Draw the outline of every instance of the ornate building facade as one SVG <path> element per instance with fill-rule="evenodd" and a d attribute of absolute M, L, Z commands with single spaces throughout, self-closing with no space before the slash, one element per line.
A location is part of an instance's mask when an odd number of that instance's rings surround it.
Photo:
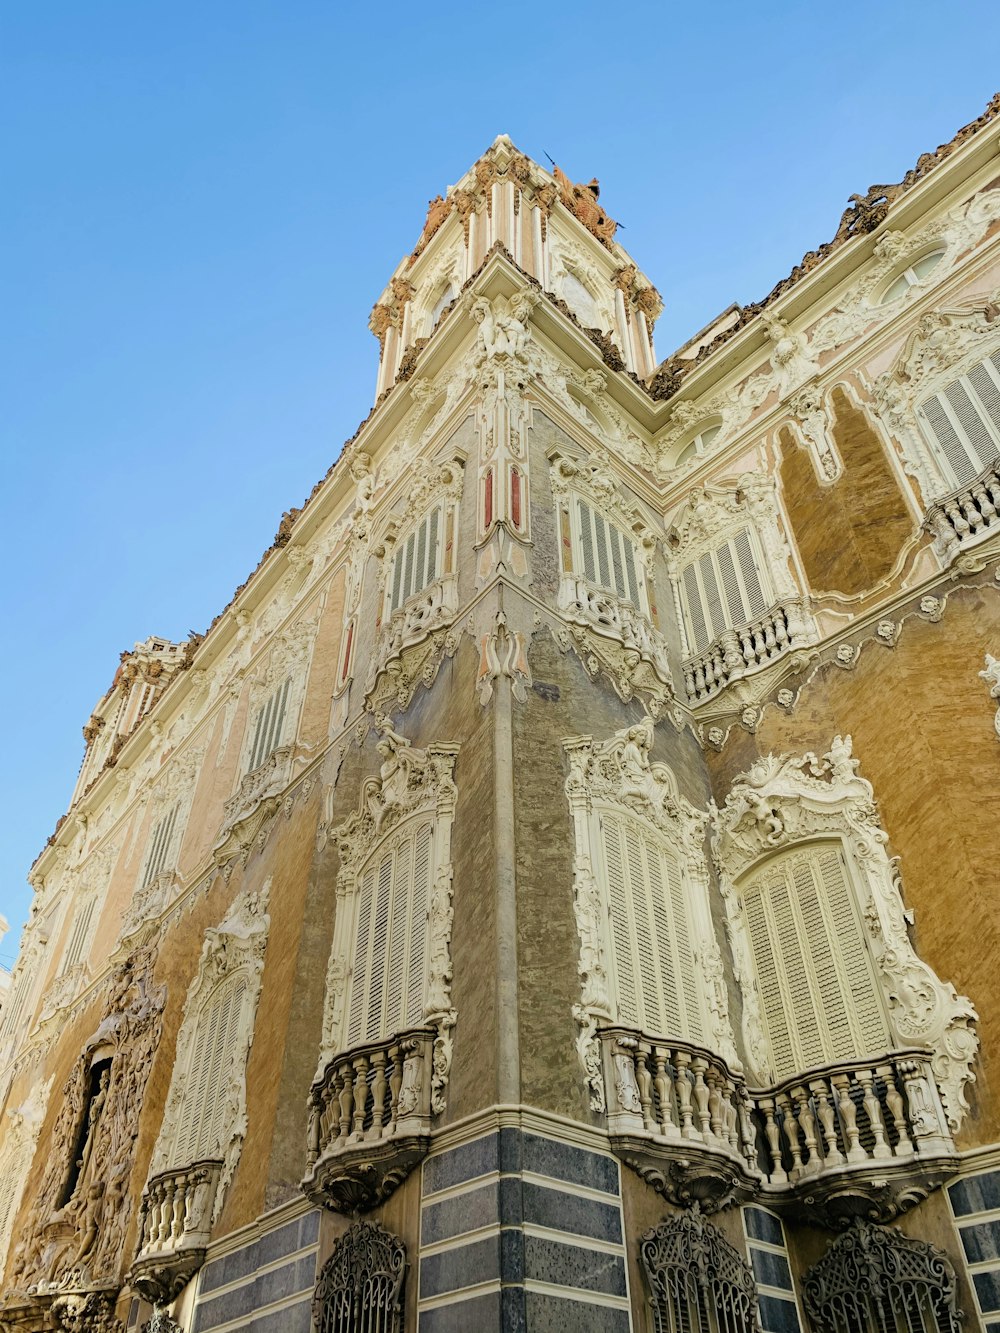
<path fill-rule="evenodd" d="M 72 804 L 31 870 L 35 901 L 0 1020 L 0 1327 L 11 1329 L 436 1333 L 475 1329 L 687 1333 L 941 1333 L 1000 1325 L 1000 989 L 994 808 L 1000 737 L 1000 98 L 894 186 L 855 195 L 836 232 L 756 306 L 731 309 L 662 364 L 653 351 L 660 296 L 620 246 L 596 189 L 544 171 L 501 136 L 429 215 L 371 315 L 380 350 L 377 404 L 303 508 L 284 514 L 272 548 L 203 637 L 137 644 L 84 729 L 86 754 Z"/>

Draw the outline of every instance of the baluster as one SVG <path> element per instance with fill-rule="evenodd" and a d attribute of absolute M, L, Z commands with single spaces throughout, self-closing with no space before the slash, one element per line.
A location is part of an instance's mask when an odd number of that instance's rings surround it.
<path fill-rule="evenodd" d="M 904 1110 L 904 1100 L 896 1084 L 894 1070 L 890 1064 L 878 1067 L 877 1073 L 883 1079 L 886 1090 L 886 1101 L 897 1136 L 895 1156 L 908 1156 L 913 1154 L 914 1148 L 908 1132 Z"/>
<path fill-rule="evenodd" d="M 368 1136 L 372 1140 L 380 1139 L 385 1118 L 385 1109 L 384 1104 L 387 1082 L 385 1073 L 387 1054 L 385 1049 L 378 1049 L 373 1054 L 372 1061 L 375 1072 L 372 1088 L 372 1123 Z"/>
<path fill-rule="evenodd" d="M 985 480 L 985 485 L 988 491 L 995 512 L 1000 512 L 1000 476 L 995 468 Z"/>
<path fill-rule="evenodd" d="M 696 697 L 702 697 L 705 691 L 705 670 L 703 662 L 699 661 L 696 665 L 695 669 L 696 691 Z"/>
<path fill-rule="evenodd" d="M 945 501 L 943 507 L 947 517 L 960 541 L 969 535 L 969 527 L 955 500 Z"/>
<path fill-rule="evenodd" d="M 690 666 L 684 668 L 685 687 L 688 699 L 696 697 L 696 692 L 694 680 L 694 674 Z"/>
<path fill-rule="evenodd" d="M 177 1178 L 174 1191 L 173 1208 L 173 1213 L 171 1225 L 171 1240 L 174 1245 L 179 1245 L 182 1241 L 186 1229 L 187 1213 L 187 1207 L 191 1192 L 191 1183 L 188 1173 L 181 1173 Z"/>
<path fill-rule="evenodd" d="M 343 1080 L 339 1095 L 340 1110 L 341 1110 L 339 1127 L 338 1146 L 342 1146 L 346 1141 L 349 1135 L 352 1121 L 353 1095 L 353 1083 L 350 1073 L 351 1067 L 350 1062 L 345 1062 L 338 1070 L 338 1076 Z"/>
<path fill-rule="evenodd" d="M 161 1181 L 157 1187 L 157 1191 L 154 1197 L 151 1233 L 152 1245 L 155 1250 L 163 1249 L 166 1233 L 166 1181 Z"/>
<path fill-rule="evenodd" d="M 755 662 L 759 663 L 764 660 L 765 652 L 765 642 L 762 625 L 758 623 L 753 630 L 753 641 Z"/>
<path fill-rule="evenodd" d="M 768 657 L 772 657 L 775 650 L 775 617 L 769 615 L 764 622 L 764 651 Z"/>
<path fill-rule="evenodd" d="M 791 1096 L 796 1106 L 797 1113 L 796 1118 L 804 1139 L 804 1171 L 811 1173 L 822 1169 L 822 1162 L 816 1132 L 816 1120 L 809 1101 L 809 1094 L 806 1088 L 801 1085 L 792 1090 Z"/>
<path fill-rule="evenodd" d="M 709 1067 L 705 1076 L 709 1087 L 708 1104 L 710 1129 L 712 1137 L 719 1141 L 723 1139 L 724 1120 L 722 1111 L 721 1076 L 716 1069 Z"/>
<path fill-rule="evenodd" d="M 673 1110 L 672 1089 L 667 1067 L 669 1051 L 656 1046 L 653 1053 L 655 1065 L 654 1085 L 659 1116 L 659 1130 L 664 1136 L 677 1137 L 678 1129 L 674 1122 Z"/>
<path fill-rule="evenodd" d="M 880 1104 L 873 1086 L 873 1072 L 868 1069 L 857 1070 L 857 1076 L 863 1091 L 863 1101 L 875 1141 L 872 1151 L 873 1158 L 887 1158 L 893 1155 L 887 1143 Z"/>
<path fill-rule="evenodd" d="M 392 1134 L 397 1126 L 399 1095 L 402 1082 L 402 1052 L 398 1043 L 390 1047 L 389 1056 L 391 1063 L 391 1071 L 389 1077 L 390 1101 L 390 1121 L 386 1134 Z"/>
<path fill-rule="evenodd" d="M 755 663 L 753 641 L 749 630 L 745 628 L 739 631 L 741 649 L 746 667 L 752 667 Z"/>
<path fill-rule="evenodd" d="M 681 1137 L 690 1138 L 698 1137 L 693 1125 L 691 1097 L 692 1099 L 691 1084 L 688 1077 L 688 1069 L 692 1058 L 685 1052 L 677 1050 L 674 1055 L 674 1064 L 676 1072 L 675 1083 L 675 1091 L 681 1123 Z"/>
<path fill-rule="evenodd" d="M 352 1133 L 351 1137 L 357 1139 L 362 1136 L 365 1116 L 367 1108 L 369 1089 L 367 1081 L 367 1073 L 369 1062 L 365 1054 L 356 1055 L 353 1063 L 355 1072 L 354 1085 L 354 1112 Z"/>
<path fill-rule="evenodd" d="M 734 1154 L 739 1152 L 740 1139 L 737 1127 L 738 1122 L 737 1103 L 737 1090 L 736 1085 L 732 1079 L 727 1077 L 724 1084 L 723 1109 L 725 1138 Z"/>
<path fill-rule="evenodd" d="M 936 1136 L 938 1132 L 935 1115 L 931 1107 L 930 1098 L 921 1065 L 912 1060 L 900 1061 L 900 1070 L 903 1077 L 909 1113 L 909 1121 L 918 1153 L 923 1139 Z"/>
<path fill-rule="evenodd" d="M 832 1078 L 831 1082 L 837 1093 L 839 1110 L 847 1146 L 846 1158 L 848 1162 L 868 1161 L 868 1157 L 865 1149 L 860 1144 L 860 1136 L 856 1121 L 856 1109 L 850 1094 L 850 1079 L 848 1074 L 841 1074 Z"/>
<path fill-rule="evenodd" d="M 996 509 L 992 503 L 984 484 L 980 482 L 973 486 L 972 493 L 978 507 L 987 525 L 991 524 L 997 513 Z"/>
<path fill-rule="evenodd" d="M 810 1083 L 809 1087 L 816 1101 L 817 1113 L 825 1143 L 825 1159 L 828 1166 L 841 1165 L 845 1160 L 837 1144 L 836 1121 L 836 1114 L 830 1098 L 825 1080 L 818 1079 Z"/>
<path fill-rule="evenodd" d="M 709 1090 L 705 1082 L 705 1073 L 707 1066 L 707 1061 L 701 1057 L 695 1057 L 690 1064 L 695 1077 L 693 1094 L 700 1127 L 700 1136 L 704 1141 L 708 1141 L 710 1134 L 710 1120 L 708 1107 L 709 1099 Z"/>
<path fill-rule="evenodd" d="M 657 1133 L 657 1125 L 652 1103 L 652 1088 L 653 1080 L 648 1068 L 647 1059 L 650 1050 L 641 1043 L 635 1051 L 635 1073 L 643 1122 L 646 1129 L 652 1133 Z"/>
<path fill-rule="evenodd" d="M 759 1106 L 765 1117 L 765 1133 L 772 1162 L 770 1177 L 771 1183 L 787 1183 L 788 1177 L 782 1163 L 780 1132 L 775 1115 L 775 1102 L 773 1098 L 759 1098 Z"/>
<path fill-rule="evenodd" d="M 756 1125 L 752 1117 L 752 1105 L 746 1088 L 741 1085 L 737 1092 L 737 1114 L 739 1129 L 739 1134 L 743 1155 L 752 1171 L 758 1171 L 758 1159 Z M 777 1126 L 775 1132 L 777 1139 Z"/>
<path fill-rule="evenodd" d="M 970 528 L 973 533 L 977 532 L 983 525 L 983 518 L 975 504 L 971 494 L 967 493 L 961 497 L 961 502 L 962 511 L 965 516 Z"/>
<path fill-rule="evenodd" d="M 785 645 L 789 642 L 789 636 L 786 615 L 783 609 L 779 609 L 775 618 L 775 636 L 779 651 L 784 649 Z"/>
<path fill-rule="evenodd" d="M 795 1112 L 787 1093 L 780 1093 L 776 1098 L 776 1104 L 783 1114 L 782 1127 L 792 1156 L 792 1174 L 797 1177 L 802 1174 L 803 1163 L 802 1152 L 799 1137 L 799 1127 L 795 1116 Z"/>

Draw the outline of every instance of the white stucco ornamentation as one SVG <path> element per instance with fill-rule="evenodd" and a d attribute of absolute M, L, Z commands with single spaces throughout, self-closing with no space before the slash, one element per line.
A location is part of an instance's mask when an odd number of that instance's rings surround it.
<path fill-rule="evenodd" d="M 578 969 L 582 992 L 572 1011 L 579 1027 L 577 1046 L 594 1110 L 605 1110 L 598 1026 L 619 1021 L 619 1000 L 613 993 L 608 883 L 602 881 L 599 821 L 601 811 L 622 811 L 640 816 L 678 863 L 689 914 L 689 925 L 699 973 L 703 983 L 704 1023 L 708 1046 L 737 1069 L 740 1065 L 734 1043 L 719 947 L 711 924 L 705 838 L 708 817 L 677 794 L 675 782 L 666 765 L 650 761 L 654 722 L 648 717 L 599 743 L 592 737 L 572 737 L 562 742 L 570 764 L 565 789 L 573 821 L 574 843 L 574 910 L 580 942 Z"/>
<path fill-rule="evenodd" d="M 979 1044 L 974 1025 L 978 1017 L 970 1001 L 937 976 L 915 953 L 906 931 L 912 915 L 904 909 L 897 863 L 885 851 L 887 837 L 880 823 L 871 784 L 858 773 L 859 761 L 853 757 L 850 736 L 836 738 L 824 756 L 765 756 L 735 782 L 714 820 L 713 852 L 717 860 L 735 967 L 744 998 L 744 1037 L 756 1077 L 767 1082 L 771 1061 L 759 1006 L 748 934 L 738 889 L 745 874 L 776 850 L 822 841 L 841 843 L 859 910 L 864 918 L 891 1025 L 901 1047 L 929 1047 L 932 1052 L 932 1067 L 951 1127 L 957 1130 L 968 1108 L 965 1089 L 975 1078 L 973 1067 Z"/>
<path fill-rule="evenodd" d="M 445 1109 L 444 1096 L 451 1064 L 452 1032 L 458 1015 L 451 1005 L 451 929 L 453 920 L 451 838 L 457 794 L 453 773 L 459 746 L 438 743 L 422 749 L 413 746 L 381 717 L 376 718 L 381 737 L 377 747 L 381 762 L 379 777 L 364 782 L 358 809 L 327 836 L 336 842 L 339 854 L 336 923 L 327 976 L 322 1039 L 317 1077 L 321 1076 L 332 1059 L 346 1047 L 346 1023 L 361 873 L 381 847 L 401 825 L 422 815 L 433 817 L 433 829 L 427 933 L 423 1023 L 435 1029 L 433 1055 L 432 1108 L 436 1114 Z"/>

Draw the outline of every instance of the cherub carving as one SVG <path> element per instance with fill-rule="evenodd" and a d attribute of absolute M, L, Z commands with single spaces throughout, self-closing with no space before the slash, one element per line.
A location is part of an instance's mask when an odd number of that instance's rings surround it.
<path fill-rule="evenodd" d="M 492 303 L 486 297 L 479 297 L 473 304 L 471 313 L 480 327 L 480 335 L 488 359 L 503 356 L 524 360 L 528 336 L 527 323 L 530 312 L 537 298 L 531 293 L 524 291 L 516 293 L 509 299 L 502 296 L 496 298 Z"/>

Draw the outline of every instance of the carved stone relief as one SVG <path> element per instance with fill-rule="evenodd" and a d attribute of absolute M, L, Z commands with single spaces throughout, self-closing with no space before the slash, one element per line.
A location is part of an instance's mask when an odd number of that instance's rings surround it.
<path fill-rule="evenodd" d="M 820 839 L 839 839 L 847 856 L 891 1020 L 902 1046 L 929 1046 L 933 1052 L 932 1066 L 951 1128 L 958 1129 L 968 1108 L 965 1089 L 976 1078 L 973 1066 L 979 1045 L 974 1025 L 978 1017 L 972 1005 L 916 955 L 906 930 L 912 915 L 904 909 L 897 863 L 888 857 L 871 784 L 858 773 L 859 761 L 852 756 L 851 738 L 838 736 L 825 756 L 765 756 L 735 782 L 714 820 L 713 852 L 717 858 L 733 956 L 744 999 L 744 1036 L 757 1076 L 767 1081 L 770 1059 L 759 1008 L 751 951 L 738 890 L 739 881 L 760 859 L 775 850 Z"/>
<path fill-rule="evenodd" d="M 985 656 L 985 669 L 978 673 L 979 677 L 985 682 L 989 689 L 989 695 L 992 700 L 997 701 L 997 710 L 994 717 L 994 728 L 1000 741 L 1000 660 L 988 653 Z"/>
<path fill-rule="evenodd" d="M 317 1077 L 322 1075 L 331 1059 L 343 1048 L 354 933 L 354 916 L 361 873 L 381 842 L 403 821 L 422 813 L 434 816 L 432 884 L 428 921 L 428 970 L 424 1024 L 435 1029 L 433 1054 L 432 1109 L 437 1114 L 445 1108 L 445 1091 L 451 1064 L 452 1034 L 457 1015 L 451 1004 L 451 932 L 453 916 L 452 897 L 451 831 L 457 795 L 453 773 L 459 746 L 438 743 L 421 750 L 392 728 L 387 717 L 378 716 L 380 777 L 369 779 L 363 784 L 359 808 L 341 824 L 324 835 L 336 841 L 339 854 L 336 925 L 327 974 L 322 1041 Z"/>
<path fill-rule="evenodd" d="M 87 1292 L 96 1286 L 117 1288 L 121 1280 L 125 1235 L 131 1219 L 129 1183 L 134 1163 L 135 1144 L 147 1077 L 159 1041 L 166 988 L 152 984 L 155 951 L 146 947 L 119 965 L 109 977 L 102 1019 L 83 1050 L 63 1090 L 61 1106 L 50 1139 L 50 1154 L 21 1250 L 11 1266 L 10 1285 L 15 1290 L 45 1295 Z"/>
<path fill-rule="evenodd" d="M 650 762 L 654 723 L 647 717 L 641 722 L 624 728 L 602 743 L 590 737 L 573 737 L 562 742 L 570 764 L 565 786 L 574 828 L 574 910 L 580 942 L 579 972 L 582 992 L 572 1011 L 579 1028 L 577 1046 L 594 1110 L 605 1110 L 605 1092 L 597 1027 L 617 1020 L 617 1004 L 611 990 L 608 927 L 608 890 L 598 882 L 599 851 L 595 816 L 600 807 L 633 811 L 652 824 L 679 861 L 690 904 L 692 935 L 696 942 L 699 970 L 708 979 L 707 1032 L 712 1049 L 736 1068 L 740 1067 L 733 1036 L 719 950 L 710 918 L 708 870 L 704 838 L 709 819 L 678 794 L 671 772 L 665 764 Z"/>

